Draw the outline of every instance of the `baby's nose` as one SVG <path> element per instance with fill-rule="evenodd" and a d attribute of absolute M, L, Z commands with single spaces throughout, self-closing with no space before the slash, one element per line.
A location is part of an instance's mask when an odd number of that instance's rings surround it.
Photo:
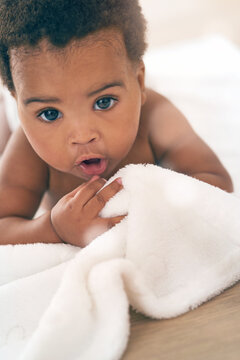
<path fill-rule="evenodd" d="M 69 138 L 71 144 L 76 145 L 74 144 L 84 145 L 98 140 L 100 136 L 99 137 L 99 132 L 93 126 L 83 125 L 78 124 L 78 126 L 74 126 L 71 130 Z"/>

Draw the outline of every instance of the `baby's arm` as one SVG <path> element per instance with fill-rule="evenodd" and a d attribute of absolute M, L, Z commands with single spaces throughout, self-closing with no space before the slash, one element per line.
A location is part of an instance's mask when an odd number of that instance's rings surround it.
<path fill-rule="evenodd" d="M 40 203 L 43 194 L 47 187 L 48 173 L 46 165 L 39 159 L 30 146 L 21 129 L 18 129 L 12 136 L 6 148 L 1 160 L 0 171 L 0 244 L 8 244 L 44 242 L 60 242 L 51 226 L 50 218 L 50 214 L 47 213 L 37 219 L 32 219 Z"/>
<path fill-rule="evenodd" d="M 162 166 L 188 175 L 218 187 L 229 192 L 233 192 L 233 187 L 231 179 L 228 173 L 216 155 L 202 139 L 197 135 L 181 112 L 175 108 L 173 104 L 164 97 L 152 90 L 147 90 L 147 100 L 142 109 L 142 117 L 149 120 L 149 140 L 156 158 Z"/>
<path fill-rule="evenodd" d="M 106 202 L 123 187 L 119 182 L 114 181 L 97 194 L 105 182 L 103 179 L 97 179 L 84 184 L 65 196 L 54 206 L 52 210 L 35 219 L 33 217 L 40 203 L 42 197 L 48 186 L 48 167 L 37 155 L 33 150 L 27 140 L 21 128 L 12 136 L 1 160 L 0 173 L 0 245 L 13 244 L 21 244 L 42 242 L 43 243 L 58 243 L 63 241 L 78 246 L 84 247 L 97 236 L 110 228 L 122 220 L 123 216 L 108 218 L 100 218 L 98 214 L 104 206 Z"/>

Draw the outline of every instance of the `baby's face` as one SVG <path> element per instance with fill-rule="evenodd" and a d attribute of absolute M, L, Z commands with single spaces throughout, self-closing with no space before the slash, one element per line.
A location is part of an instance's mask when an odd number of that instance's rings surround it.
<path fill-rule="evenodd" d="M 138 131 L 141 106 L 145 100 L 144 83 L 144 63 L 134 66 L 128 59 L 122 37 L 117 31 L 103 30 L 104 40 L 94 36 L 88 37 L 91 41 L 79 40 L 61 51 L 49 50 L 47 40 L 43 41 L 40 45 L 40 49 L 31 53 L 19 53 L 12 51 L 11 56 L 12 74 L 15 87 L 15 96 L 17 101 L 20 120 L 26 135 L 34 150 L 44 161 L 57 170 L 72 174 L 85 180 L 96 174 L 108 178 L 130 151 L 135 141 Z"/>

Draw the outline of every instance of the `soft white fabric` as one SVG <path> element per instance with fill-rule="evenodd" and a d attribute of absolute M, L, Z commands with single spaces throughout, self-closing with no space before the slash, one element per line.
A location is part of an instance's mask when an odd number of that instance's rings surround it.
<path fill-rule="evenodd" d="M 93 241 L 90 245 L 81 250 L 64 244 L 54 245 L 38 244 L 34 245 L 0 246 L 0 277 L 2 285 L 0 289 L 0 319 L 1 359 L 42 360 L 54 359 L 63 360 L 107 360 L 120 359 L 127 344 L 129 329 L 128 309 L 130 304 L 139 311 L 153 318 L 167 318 L 176 316 L 195 307 L 234 283 L 240 278 L 240 199 L 219 189 L 184 175 L 152 165 L 129 165 L 117 174 L 123 178 L 124 189 L 108 202 L 102 214 L 104 216 L 123 214 L 127 210 L 129 215 L 119 224 Z"/>

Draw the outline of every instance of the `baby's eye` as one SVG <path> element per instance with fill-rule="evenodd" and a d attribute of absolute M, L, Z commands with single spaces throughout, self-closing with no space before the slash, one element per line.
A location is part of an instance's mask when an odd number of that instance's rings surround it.
<path fill-rule="evenodd" d="M 44 121 L 48 122 L 52 122 L 62 117 L 62 113 L 55 109 L 47 109 L 43 111 L 37 116 L 39 117 Z"/>
<path fill-rule="evenodd" d="M 115 103 L 118 100 L 112 97 L 104 97 L 100 99 L 95 102 L 94 107 L 95 110 L 107 110 L 113 107 Z"/>

